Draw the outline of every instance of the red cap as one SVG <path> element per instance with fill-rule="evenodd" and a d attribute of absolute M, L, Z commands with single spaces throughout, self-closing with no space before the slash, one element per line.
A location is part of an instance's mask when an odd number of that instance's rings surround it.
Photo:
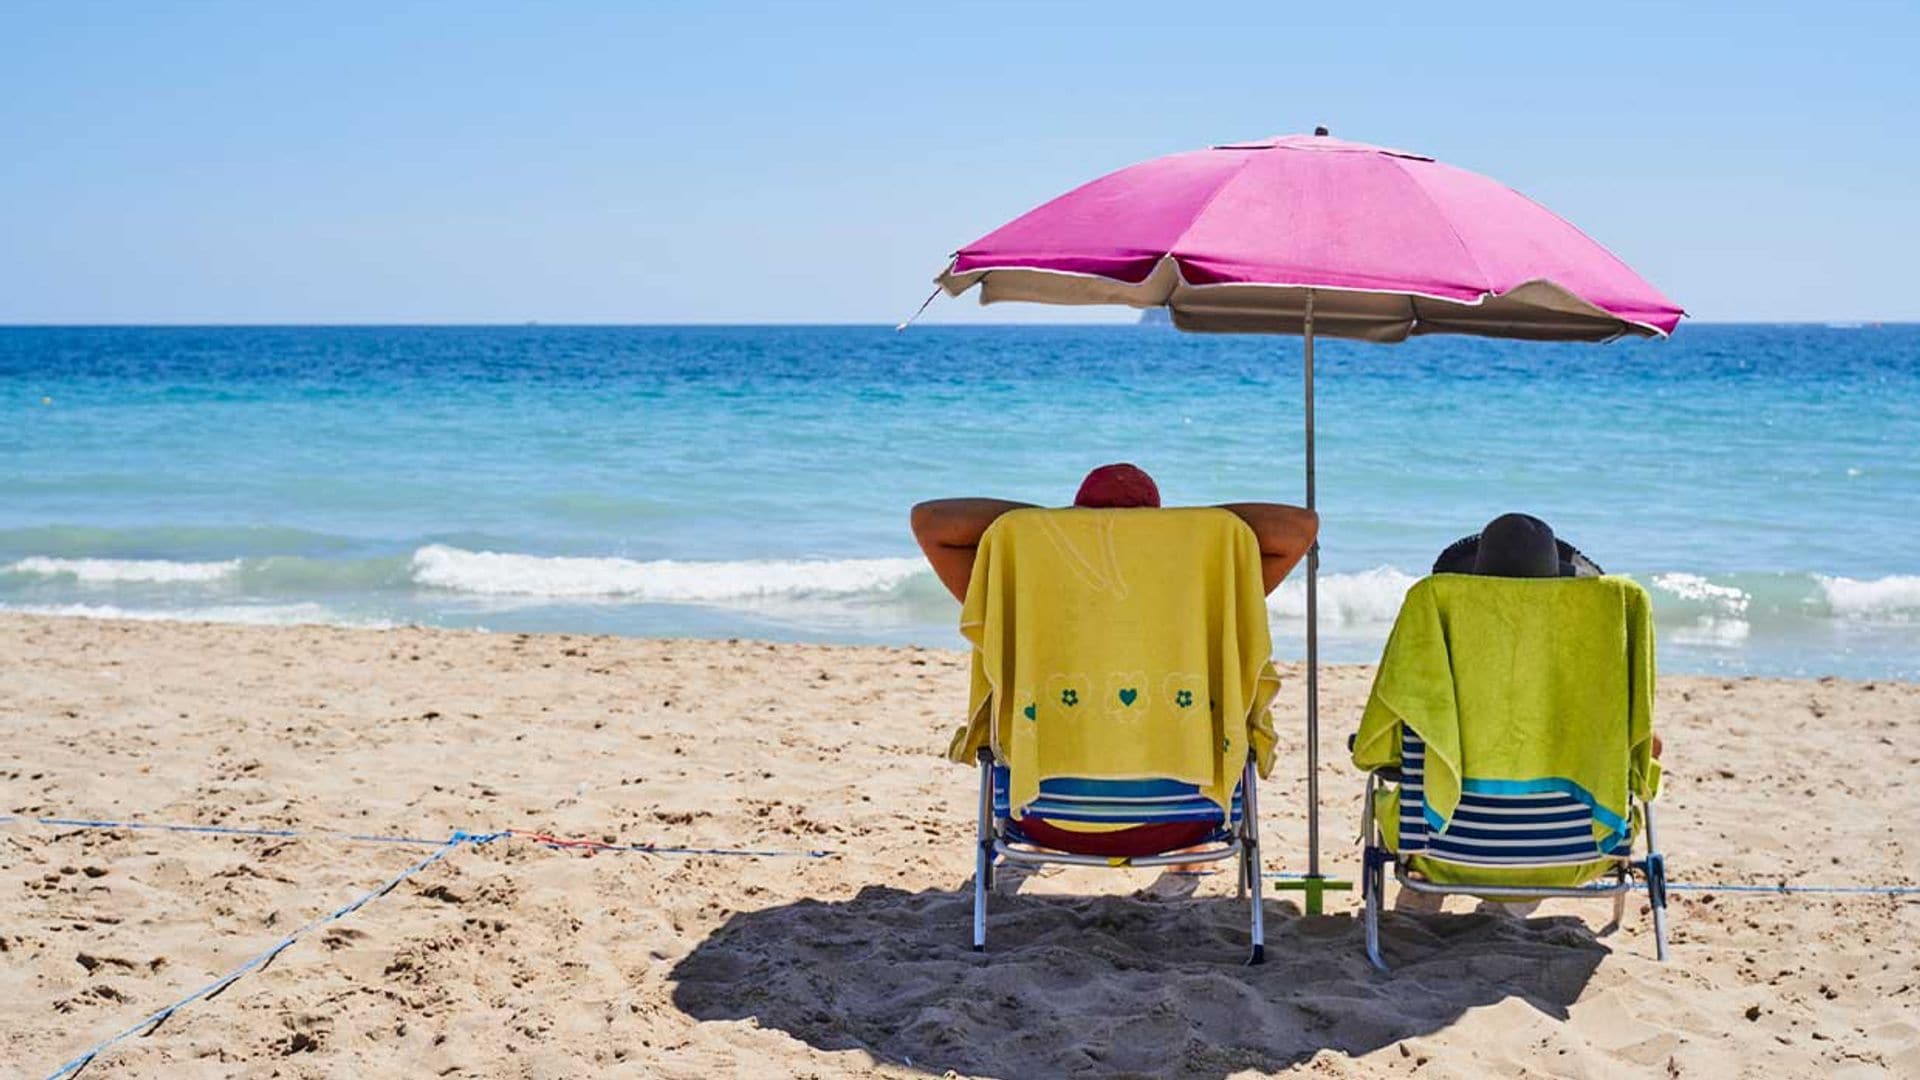
<path fill-rule="evenodd" d="M 1128 508 L 1159 507 L 1161 503 L 1157 485 L 1145 471 L 1132 464 L 1118 463 L 1097 467 L 1086 475 L 1074 500 L 1074 506 L 1089 508 Z"/>

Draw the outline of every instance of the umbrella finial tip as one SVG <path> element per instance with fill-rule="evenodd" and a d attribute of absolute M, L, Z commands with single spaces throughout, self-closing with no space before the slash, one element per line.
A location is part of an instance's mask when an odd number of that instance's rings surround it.
<path fill-rule="evenodd" d="M 1324 126 L 1316 126 L 1313 133 L 1315 136 L 1322 137 L 1330 136 L 1330 132 L 1328 128 Z"/>

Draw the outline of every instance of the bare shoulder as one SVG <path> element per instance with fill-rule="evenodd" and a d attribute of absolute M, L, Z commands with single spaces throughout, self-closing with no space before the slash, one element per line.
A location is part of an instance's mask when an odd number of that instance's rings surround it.
<path fill-rule="evenodd" d="M 989 525 L 1006 512 L 1027 507 L 1031 504 L 995 498 L 964 497 L 924 501 L 915 505 L 909 515 L 913 532 L 924 541 L 964 545 L 976 543 Z"/>

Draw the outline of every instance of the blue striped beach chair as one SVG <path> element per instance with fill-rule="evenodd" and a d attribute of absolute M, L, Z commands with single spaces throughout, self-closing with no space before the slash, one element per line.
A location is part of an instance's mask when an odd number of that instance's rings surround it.
<path fill-rule="evenodd" d="M 1665 866 L 1658 850 L 1652 803 L 1636 800 L 1633 818 L 1610 849 L 1601 851 L 1593 838 L 1593 810 L 1586 804 L 1562 792 L 1502 794 L 1465 790 L 1444 833 L 1429 829 L 1424 797 L 1425 746 L 1416 732 L 1402 727 L 1400 766 L 1370 771 L 1363 809 L 1363 890 L 1367 954 L 1376 968 L 1388 969 L 1380 951 L 1379 924 L 1387 866 L 1393 866 L 1398 887 L 1433 895 L 1466 895 L 1500 900 L 1610 896 L 1615 900 L 1612 926 L 1620 925 L 1626 897 L 1639 881 L 1646 888 L 1653 919 L 1658 959 L 1667 960 Z M 1503 874 L 1603 863 L 1608 863 L 1591 883 L 1567 887 L 1500 883 Z M 1475 884 L 1441 884 L 1408 875 L 1410 860 L 1466 871 Z M 1398 809 L 1391 837 L 1375 810 L 1390 783 L 1398 785 Z M 1636 859 L 1632 852 L 1636 831 L 1644 837 L 1645 855 Z"/>
<path fill-rule="evenodd" d="M 1257 537 L 1241 519 L 1220 508 L 1017 510 L 1000 516 L 982 538 L 962 612 L 961 631 L 974 645 L 967 725 L 949 743 L 948 760 L 976 765 L 979 783 L 972 945 L 985 952 L 988 898 L 996 864 L 1150 868 L 1239 860 L 1239 894 L 1250 898 L 1251 963 L 1264 960 L 1255 778 L 1272 760 L 1271 699 L 1276 688 Z"/>
<path fill-rule="evenodd" d="M 1193 785 L 1172 780 L 1107 780 L 1056 778 L 1041 781 L 1039 796 L 1014 818 L 1008 800 L 1008 769 L 985 747 L 978 754 L 980 789 L 973 923 L 973 950 L 985 951 L 987 901 L 996 862 L 1142 868 L 1237 859 L 1237 896 L 1250 902 L 1251 949 L 1248 964 L 1264 963 L 1264 927 L 1261 893 L 1255 764 L 1250 757 L 1234 790 L 1229 815 Z M 1094 853 L 1051 846 L 1063 837 L 1049 826 L 1054 822 L 1149 827 L 1159 830 L 1135 841 L 1125 853 Z M 1161 850 L 1139 850 L 1140 839 L 1169 838 Z M 1098 846 L 1100 834 L 1080 834 L 1074 846 Z"/>

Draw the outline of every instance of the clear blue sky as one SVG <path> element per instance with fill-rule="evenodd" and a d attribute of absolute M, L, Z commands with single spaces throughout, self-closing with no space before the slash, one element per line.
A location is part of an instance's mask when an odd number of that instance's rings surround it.
<path fill-rule="evenodd" d="M 1141 158 L 1237 138 L 1331 126 L 1336 135 L 1419 150 L 1502 179 L 1573 219 L 1702 319 L 1888 319 L 1920 316 L 1911 270 L 1920 225 L 1920 4 L 1460 4 L 1104 3 L 818 4 L 162 3 L 0 2 L 0 322 L 895 321 L 916 307 L 947 252 L 1055 193 Z M 935 319 L 1060 318 L 1062 309 L 973 308 L 971 300 L 935 304 Z"/>

